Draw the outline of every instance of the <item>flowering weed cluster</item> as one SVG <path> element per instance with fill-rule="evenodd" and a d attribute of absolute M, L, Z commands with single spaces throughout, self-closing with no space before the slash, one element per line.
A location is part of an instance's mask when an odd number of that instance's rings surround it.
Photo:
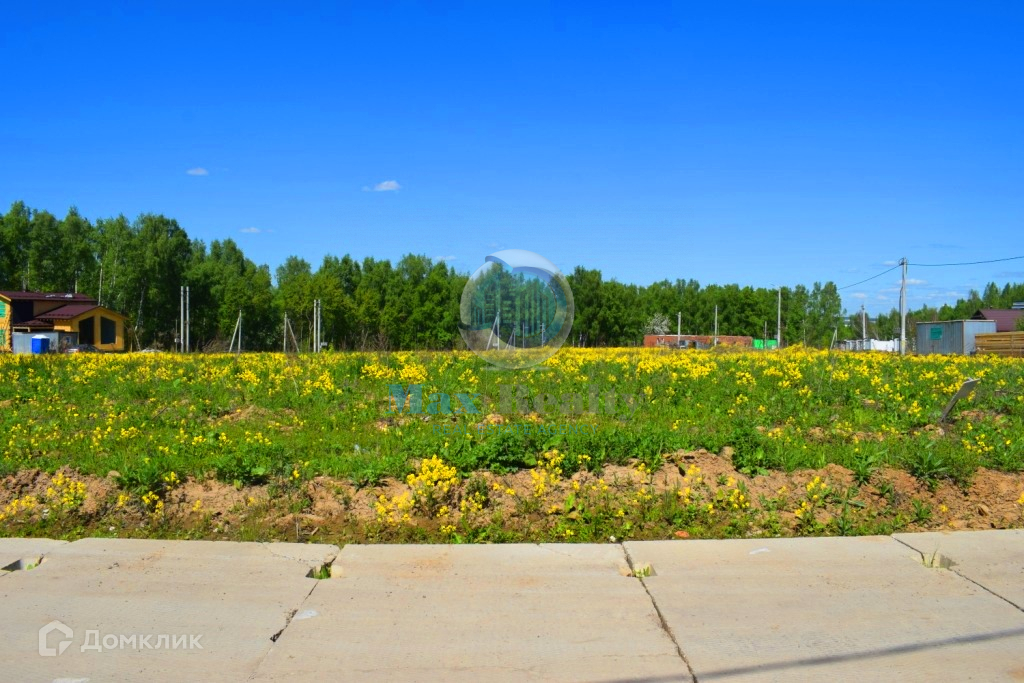
<path fill-rule="evenodd" d="M 46 502 L 51 506 L 63 510 L 74 510 L 80 507 L 86 500 L 86 488 L 84 483 L 66 476 L 63 472 L 57 472 L 52 478 L 50 484 L 46 490 Z"/>

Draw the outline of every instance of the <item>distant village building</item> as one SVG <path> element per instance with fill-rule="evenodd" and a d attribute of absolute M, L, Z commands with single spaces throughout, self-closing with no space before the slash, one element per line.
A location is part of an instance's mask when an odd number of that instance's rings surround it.
<path fill-rule="evenodd" d="M 899 351 L 899 339 L 890 340 L 868 339 L 853 339 L 844 341 L 840 343 L 840 348 L 849 351 L 878 351 L 891 353 L 895 353 Z"/>
<path fill-rule="evenodd" d="M 82 294 L 11 291 L 0 291 L 0 350 L 30 353 L 32 336 L 46 336 L 50 341 L 50 350 L 60 351 L 62 347 L 78 344 L 90 344 L 103 351 L 123 351 L 125 347 L 125 316 L 102 306 L 93 298 Z"/>
<path fill-rule="evenodd" d="M 1013 309 L 981 309 L 971 316 L 971 320 L 991 320 L 996 322 L 996 332 L 1011 332 L 1016 330 L 1016 326 L 1018 319 L 1024 316 L 1024 303 L 1015 305 Z M 1021 309 L 1016 307 L 1021 305 Z"/>
<path fill-rule="evenodd" d="M 693 335 L 685 334 L 681 335 L 669 334 L 661 335 L 645 335 L 643 343 L 644 347 L 702 348 L 710 348 L 716 345 L 727 345 L 749 347 L 754 346 L 754 338 L 747 336 L 721 335 Z"/>
<path fill-rule="evenodd" d="M 1024 302 L 1014 302 L 1012 309 L 980 309 L 973 317 L 983 316 L 995 322 L 996 328 L 995 333 L 978 335 L 976 339 L 977 352 L 999 355 L 1007 357 L 1024 357 L 1024 331 L 1017 331 L 1017 326 L 1024 315 Z"/>

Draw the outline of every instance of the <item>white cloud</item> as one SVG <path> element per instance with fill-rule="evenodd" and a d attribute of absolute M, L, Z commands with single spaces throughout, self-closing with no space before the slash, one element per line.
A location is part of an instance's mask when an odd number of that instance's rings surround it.
<path fill-rule="evenodd" d="M 908 285 L 925 285 L 929 283 L 925 280 L 910 278 L 908 278 L 906 281 Z"/>
<path fill-rule="evenodd" d="M 186 174 L 193 176 L 206 176 L 210 174 L 207 169 L 200 167 L 196 167 L 187 170 Z"/>
<path fill-rule="evenodd" d="M 864 299 L 868 298 L 868 294 L 861 292 L 855 292 L 850 295 L 852 298 L 857 299 Z"/>
<path fill-rule="evenodd" d="M 397 191 L 401 189 L 401 185 L 395 180 L 387 180 L 376 184 L 372 187 L 363 186 L 363 191 L 385 192 L 390 191 Z"/>
<path fill-rule="evenodd" d="M 457 257 L 453 255 L 448 255 L 444 256 L 435 257 L 434 261 L 444 262 L 448 262 L 453 261 L 457 259 Z"/>
<path fill-rule="evenodd" d="M 882 263 L 883 266 L 894 266 L 899 265 L 899 261 L 889 260 Z"/>
<path fill-rule="evenodd" d="M 267 229 L 262 229 L 255 227 L 247 227 L 240 230 L 241 233 L 249 234 L 253 234 L 270 233 L 274 231 Z"/>

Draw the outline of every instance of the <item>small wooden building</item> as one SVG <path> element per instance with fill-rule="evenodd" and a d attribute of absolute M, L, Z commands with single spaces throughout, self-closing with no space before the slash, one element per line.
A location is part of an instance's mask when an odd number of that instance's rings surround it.
<path fill-rule="evenodd" d="M 77 344 L 90 344 L 104 351 L 125 351 L 125 316 L 99 305 L 95 299 L 82 294 L 0 291 L 0 349 L 13 350 L 13 333 L 26 333 L 58 332 L 77 336 Z"/>

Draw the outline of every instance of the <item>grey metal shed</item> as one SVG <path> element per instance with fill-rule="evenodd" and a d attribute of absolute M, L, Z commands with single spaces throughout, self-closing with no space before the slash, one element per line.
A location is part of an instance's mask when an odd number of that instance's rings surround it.
<path fill-rule="evenodd" d="M 953 321 L 918 322 L 916 326 L 916 350 L 918 354 L 949 354 L 972 355 L 976 352 L 975 335 L 996 332 L 996 322 L 991 320 L 951 320 Z"/>

